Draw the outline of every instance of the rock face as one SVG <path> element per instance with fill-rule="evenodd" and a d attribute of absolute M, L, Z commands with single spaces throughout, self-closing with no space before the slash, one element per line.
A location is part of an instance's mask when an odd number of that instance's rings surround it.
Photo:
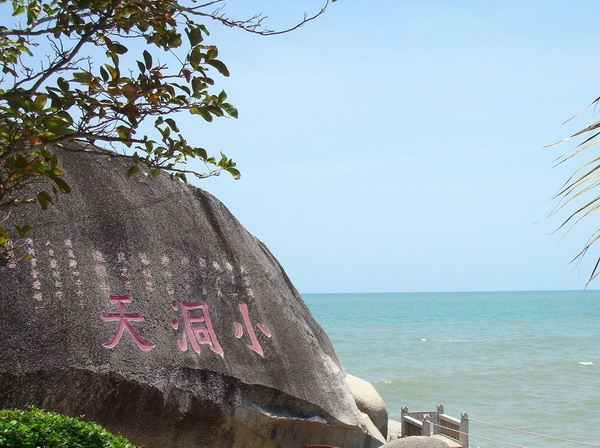
<path fill-rule="evenodd" d="M 344 373 L 328 338 L 312 317 L 280 266 L 264 245 L 246 231 L 219 201 L 201 190 L 170 181 L 164 174 L 155 180 L 142 173 L 128 179 L 124 174 L 130 162 L 106 153 L 83 151 L 81 146 L 71 145 L 57 151 L 74 191 L 44 213 L 36 206 L 16 208 L 13 216 L 36 225 L 24 247 L 31 258 L 0 268 L 0 408 L 21 407 L 30 404 L 74 416 L 83 415 L 147 447 L 301 447 L 312 444 L 327 444 L 345 447 L 378 447 L 384 442 L 362 424 L 362 418 L 344 381 Z"/>
<path fill-rule="evenodd" d="M 376 426 L 383 437 L 387 437 L 388 429 L 388 414 L 386 405 L 382 398 L 371 383 L 352 375 L 347 374 L 345 380 L 353 396 L 358 409 L 362 412 L 368 415 L 372 422 Z"/>

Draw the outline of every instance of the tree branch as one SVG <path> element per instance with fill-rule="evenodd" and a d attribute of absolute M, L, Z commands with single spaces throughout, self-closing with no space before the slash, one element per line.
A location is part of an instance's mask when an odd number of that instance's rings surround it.
<path fill-rule="evenodd" d="M 107 15 L 101 18 L 96 25 L 92 27 L 82 35 L 78 42 L 72 50 L 53 66 L 48 68 L 43 74 L 29 90 L 29 92 L 34 92 L 51 76 L 58 71 L 64 66 L 70 62 L 81 49 L 83 46 L 93 34 L 99 31 L 105 24 L 111 13 L 107 13 Z"/>
<path fill-rule="evenodd" d="M 271 30 L 267 28 L 261 29 L 262 21 L 265 17 L 260 15 L 257 15 L 245 20 L 235 20 L 220 14 L 220 10 L 210 13 L 205 13 L 200 9 L 212 4 L 218 3 L 223 0 L 216 0 L 216 1 L 190 8 L 180 8 L 184 11 L 192 15 L 209 18 L 229 27 L 238 28 L 251 33 L 266 36 L 278 35 L 288 33 L 293 31 L 324 14 L 329 5 L 331 0 L 326 0 L 325 3 L 318 12 L 311 16 L 309 16 L 305 13 L 303 20 L 295 25 L 289 28 L 281 30 Z"/>
<path fill-rule="evenodd" d="M 191 174 L 199 178 L 206 178 L 218 175 L 224 168 L 214 169 L 209 169 L 207 173 L 202 173 L 194 170 L 182 169 L 171 167 L 166 168 L 143 157 L 124 154 L 113 151 L 108 151 L 90 144 L 91 147 L 85 149 L 77 150 L 83 153 L 100 154 L 108 155 L 109 157 L 124 158 L 130 159 L 136 163 L 139 163 L 149 168 L 158 168 L 167 172 L 174 172 L 184 174 Z"/>
<path fill-rule="evenodd" d="M 78 133 L 74 134 L 63 136 L 56 139 L 45 142 L 45 144 L 50 145 L 57 144 L 68 141 L 74 140 L 99 141 L 114 142 L 128 144 L 136 143 L 143 144 L 147 140 L 141 139 L 127 139 L 123 138 L 97 134 L 89 133 Z"/>
<path fill-rule="evenodd" d="M 26 204 L 29 204 L 37 202 L 37 198 L 33 197 L 33 198 L 24 199 L 22 200 L 16 199 L 12 199 L 6 202 L 2 203 L 0 203 L 0 211 L 4 211 L 9 209 L 15 207 Z"/>
<path fill-rule="evenodd" d="M 32 36 L 37 36 L 54 33 L 58 28 L 48 28 L 39 30 L 27 29 L 22 30 L 18 29 L 4 29 L 0 28 L 0 36 L 23 36 L 27 37 Z"/>

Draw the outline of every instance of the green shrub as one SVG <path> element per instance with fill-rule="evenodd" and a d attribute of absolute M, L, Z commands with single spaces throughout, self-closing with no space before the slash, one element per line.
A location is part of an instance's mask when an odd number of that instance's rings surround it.
<path fill-rule="evenodd" d="M 7 448 L 137 448 L 123 437 L 112 434 L 96 423 L 86 422 L 76 418 L 68 417 L 52 412 L 47 412 L 32 406 L 25 410 L 0 410 L 0 448 Z"/>

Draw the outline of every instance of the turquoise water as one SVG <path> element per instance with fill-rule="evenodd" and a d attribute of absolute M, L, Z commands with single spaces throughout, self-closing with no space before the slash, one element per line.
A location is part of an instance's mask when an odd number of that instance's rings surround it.
<path fill-rule="evenodd" d="M 458 417 L 466 411 L 472 419 L 573 440 L 600 445 L 600 291 L 554 291 L 550 292 L 492 292 L 369 294 L 304 294 L 303 298 L 316 319 L 329 335 L 347 372 L 370 381 L 384 398 L 391 418 L 399 420 L 402 405 L 412 410 L 434 410 L 438 403 L 444 404 L 446 413 Z M 510 431 L 470 421 L 470 446 L 485 448 L 508 446 L 474 437 L 478 436 L 522 446 L 551 448 L 584 446 Z"/>

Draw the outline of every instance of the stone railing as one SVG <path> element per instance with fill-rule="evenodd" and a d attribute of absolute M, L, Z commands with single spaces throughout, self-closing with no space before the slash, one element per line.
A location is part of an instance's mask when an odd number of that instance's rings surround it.
<path fill-rule="evenodd" d="M 438 405 L 436 411 L 426 412 L 409 412 L 408 407 L 403 407 L 401 420 L 403 437 L 412 436 L 430 436 L 439 434 L 457 442 L 464 448 L 468 448 L 468 414 L 462 412 L 460 420 L 444 413 L 444 409 L 443 405 Z"/>

